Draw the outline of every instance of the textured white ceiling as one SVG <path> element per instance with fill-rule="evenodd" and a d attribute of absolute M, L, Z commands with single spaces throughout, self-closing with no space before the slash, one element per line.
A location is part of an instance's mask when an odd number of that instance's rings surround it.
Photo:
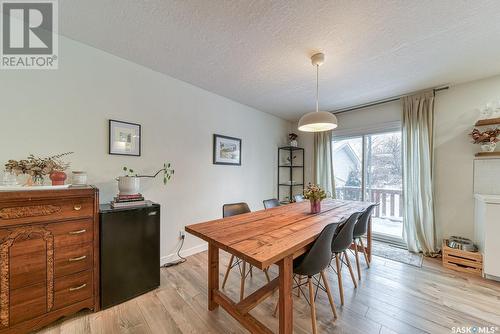
<path fill-rule="evenodd" d="M 59 2 L 60 32 L 69 37 L 242 103 L 287 119 L 296 120 L 305 112 L 313 110 L 315 103 L 315 71 L 308 58 L 318 50 L 326 53 L 326 62 L 320 69 L 320 107 L 324 110 L 333 110 L 443 84 L 467 81 L 500 73 L 500 0 L 470 0 L 358 1 L 220 0 L 65 0 Z"/>

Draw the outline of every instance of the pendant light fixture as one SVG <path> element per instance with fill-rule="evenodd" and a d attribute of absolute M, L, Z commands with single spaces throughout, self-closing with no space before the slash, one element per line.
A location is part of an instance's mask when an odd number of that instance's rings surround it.
<path fill-rule="evenodd" d="M 325 56 L 323 53 L 316 53 L 311 58 L 312 65 L 316 67 L 316 111 L 307 113 L 300 118 L 298 125 L 298 130 L 306 132 L 319 132 L 326 131 L 334 129 L 338 126 L 336 117 L 333 113 L 324 111 L 319 111 L 319 66 L 323 64 Z"/>

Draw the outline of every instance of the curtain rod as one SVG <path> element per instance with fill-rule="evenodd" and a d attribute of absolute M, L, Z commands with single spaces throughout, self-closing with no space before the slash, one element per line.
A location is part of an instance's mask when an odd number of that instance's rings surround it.
<path fill-rule="evenodd" d="M 337 115 L 338 114 L 344 113 L 356 110 L 374 106 L 391 102 L 396 101 L 402 98 L 402 97 L 410 95 L 411 94 L 403 94 L 405 95 L 401 95 L 384 99 L 359 105 L 340 109 L 332 111 L 331 110 L 332 113 Z M 434 88 L 433 91 L 435 93 L 440 91 L 449 89 L 449 86 L 443 86 L 445 87 Z"/>

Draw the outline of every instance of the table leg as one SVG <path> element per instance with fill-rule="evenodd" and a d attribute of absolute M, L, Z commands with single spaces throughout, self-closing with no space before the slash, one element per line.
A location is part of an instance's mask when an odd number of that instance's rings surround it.
<path fill-rule="evenodd" d="M 293 274 L 293 256 L 288 256 L 282 260 L 278 263 L 279 267 L 279 334 L 289 334 L 293 333 L 293 301 L 292 296 Z"/>
<path fill-rule="evenodd" d="M 214 291 L 219 291 L 219 248 L 209 242 L 208 251 L 208 309 L 211 311 L 215 309 L 219 306 L 214 300 Z"/>
<path fill-rule="evenodd" d="M 370 216 L 368 224 L 367 239 L 367 244 L 366 251 L 368 255 L 368 258 L 371 263 L 372 259 L 372 217 Z"/>

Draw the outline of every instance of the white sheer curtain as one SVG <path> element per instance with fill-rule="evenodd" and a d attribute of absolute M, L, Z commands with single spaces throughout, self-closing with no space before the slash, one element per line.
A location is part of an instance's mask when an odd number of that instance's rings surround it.
<path fill-rule="evenodd" d="M 432 91 L 402 98 L 402 136 L 403 152 L 404 226 L 404 238 L 410 251 L 423 253 L 427 256 L 433 256 L 438 252 L 435 231 L 433 195 L 433 129 L 434 107 L 434 94 Z"/>
<path fill-rule="evenodd" d="M 314 176 L 314 182 L 324 189 L 331 197 L 335 198 L 335 193 L 334 174 L 332 157 L 332 131 L 327 131 L 323 132 L 314 133 L 314 170 L 313 168 Z"/>

